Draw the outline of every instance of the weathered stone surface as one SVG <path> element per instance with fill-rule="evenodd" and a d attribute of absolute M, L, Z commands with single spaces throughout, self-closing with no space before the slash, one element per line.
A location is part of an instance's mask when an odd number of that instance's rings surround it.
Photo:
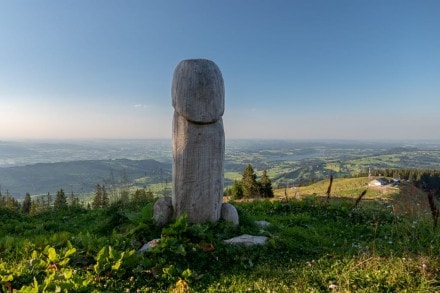
<path fill-rule="evenodd" d="M 264 245 L 267 241 L 268 238 L 265 236 L 254 236 L 246 234 L 242 234 L 244 235 L 239 236 L 226 240 L 224 240 L 225 243 L 230 244 L 250 246 L 257 245 Z"/>
<path fill-rule="evenodd" d="M 152 248 L 157 246 L 159 244 L 160 240 L 161 239 L 154 239 L 150 241 L 143 245 L 139 250 L 139 252 L 142 252 L 147 251 Z"/>
<path fill-rule="evenodd" d="M 224 181 L 223 177 L 224 155 L 224 131 L 221 117 L 224 111 L 224 92 L 223 81 L 219 69 L 212 61 L 200 59 L 194 60 L 184 60 L 178 65 L 174 73 L 172 91 L 174 112 L 173 125 L 173 187 L 172 202 L 175 217 L 187 213 L 189 223 L 216 222 L 220 219 Z"/>
<path fill-rule="evenodd" d="M 182 60 L 177 66 L 174 72 L 172 84 L 172 104 L 176 112 L 177 112 L 188 120 L 197 123 L 211 123 L 216 121 L 224 114 L 224 97 L 225 95 L 223 78 L 220 70 L 216 64 L 210 60 L 200 59 Z"/>
<path fill-rule="evenodd" d="M 262 220 L 260 221 L 255 221 L 254 223 L 261 228 L 263 228 L 267 227 L 271 225 L 272 224 L 266 221 Z"/>
<path fill-rule="evenodd" d="M 172 201 L 171 197 L 164 197 L 157 199 L 153 207 L 153 218 L 158 226 L 163 226 L 167 224 L 172 219 L 173 215 L 173 210 Z"/>
<path fill-rule="evenodd" d="M 232 222 L 234 226 L 238 226 L 239 224 L 239 218 L 237 210 L 232 204 L 228 203 L 224 203 L 222 204 L 221 213 L 221 217 L 223 220 Z"/>

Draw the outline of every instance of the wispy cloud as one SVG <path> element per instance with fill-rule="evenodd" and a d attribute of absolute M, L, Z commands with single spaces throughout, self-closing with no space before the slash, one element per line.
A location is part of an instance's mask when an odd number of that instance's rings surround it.
<path fill-rule="evenodd" d="M 139 109 L 145 109 L 149 107 L 149 105 L 141 104 L 137 104 L 133 105 L 134 108 Z"/>

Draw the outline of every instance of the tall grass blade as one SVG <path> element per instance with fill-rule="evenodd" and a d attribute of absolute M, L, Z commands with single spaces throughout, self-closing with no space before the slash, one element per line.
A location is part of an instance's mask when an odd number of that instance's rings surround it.
<path fill-rule="evenodd" d="M 367 190 L 364 190 L 358 197 L 356 200 L 354 207 L 355 208 L 356 208 L 362 199 L 363 197 L 367 192 Z"/>
<path fill-rule="evenodd" d="M 439 215 L 439 210 L 435 202 L 435 197 L 436 191 L 437 190 L 433 189 L 429 191 L 427 195 L 430 208 L 433 220 L 433 228 L 435 229 L 437 227 Z"/>
<path fill-rule="evenodd" d="M 330 180 L 328 188 L 326 194 L 327 194 L 327 198 L 326 199 L 327 203 L 329 202 L 331 193 L 331 190 L 333 182 L 333 174 L 330 174 Z"/>

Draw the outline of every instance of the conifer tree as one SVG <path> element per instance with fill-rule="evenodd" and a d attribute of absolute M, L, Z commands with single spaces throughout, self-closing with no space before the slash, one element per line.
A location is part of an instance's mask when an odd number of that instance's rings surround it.
<path fill-rule="evenodd" d="M 146 198 L 148 199 L 152 199 L 154 196 L 153 192 L 150 190 L 149 189 L 146 193 Z"/>
<path fill-rule="evenodd" d="M 258 184 L 256 180 L 256 175 L 253 168 L 252 168 L 251 164 L 248 164 L 244 170 L 242 176 L 241 184 L 242 186 L 243 192 L 243 196 L 246 197 L 254 197 L 259 195 L 259 191 Z"/>
<path fill-rule="evenodd" d="M 49 209 L 51 208 L 52 202 L 52 196 L 49 191 L 46 196 L 46 202 L 47 200 L 46 204 L 46 208 Z"/>
<path fill-rule="evenodd" d="M 31 204 L 30 210 L 29 214 L 32 215 L 36 215 L 38 213 L 38 209 L 36 201 L 32 201 Z"/>
<path fill-rule="evenodd" d="M 136 202 L 139 202 L 146 201 L 148 197 L 146 192 L 145 189 L 137 189 L 134 194 L 133 196 L 133 200 Z"/>
<path fill-rule="evenodd" d="M 69 202 L 71 207 L 80 207 L 80 202 L 78 196 L 75 196 L 73 192 L 73 190 L 70 195 Z"/>
<path fill-rule="evenodd" d="M 29 193 L 26 193 L 24 200 L 22 204 L 22 210 L 25 214 L 29 214 L 31 209 L 31 206 L 32 202 L 31 197 Z"/>
<path fill-rule="evenodd" d="M 243 189 L 240 181 L 238 180 L 234 180 L 234 184 L 232 186 L 230 190 L 231 195 L 233 199 L 239 199 L 243 197 Z"/>
<path fill-rule="evenodd" d="M 95 209 L 101 208 L 102 207 L 103 197 L 103 192 L 102 188 L 100 184 L 97 184 L 96 186 L 95 195 L 92 203 L 92 207 Z"/>
<path fill-rule="evenodd" d="M 261 196 L 266 198 L 270 198 L 274 196 L 271 182 L 270 178 L 267 175 L 267 173 L 265 169 L 259 181 L 260 191 Z"/>
<path fill-rule="evenodd" d="M 129 202 L 129 194 L 128 190 L 123 190 L 121 191 L 120 200 L 122 204 L 128 204 Z"/>
<path fill-rule="evenodd" d="M 104 185 L 102 187 L 102 194 L 101 207 L 107 207 L 109 206 L 109 202 L 110 202 L 108 194 Z"/>
<path fill-rule="evenodd" d="M 62 209 L 67 207 L 67 200 L 64 192 L 63 189 L 61 189 L 58 191 L 57 192 L 54 204 L 54 209 L 59 210 L 57 209 Z"/>

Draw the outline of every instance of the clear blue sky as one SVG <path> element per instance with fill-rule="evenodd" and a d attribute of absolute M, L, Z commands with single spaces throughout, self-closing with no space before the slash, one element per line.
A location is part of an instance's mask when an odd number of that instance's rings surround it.
<path fill-rule="evenodd" d="M 389 139 L 440 139 L 440 1 L 413 1 L 353 0 L 341 1 L 285 0 L 160 1 L 66 0 L 41 1 L 2 0 L 0 7 L 0 139 L 33 138 L 171 138 L 172 112 L 170 87 L 174 68 L 182 59 L 205 58 L 215 61 L 223 73 L 226 90 L 226 110 L 223 118 L 227 138 L 280 138 Z"/>

